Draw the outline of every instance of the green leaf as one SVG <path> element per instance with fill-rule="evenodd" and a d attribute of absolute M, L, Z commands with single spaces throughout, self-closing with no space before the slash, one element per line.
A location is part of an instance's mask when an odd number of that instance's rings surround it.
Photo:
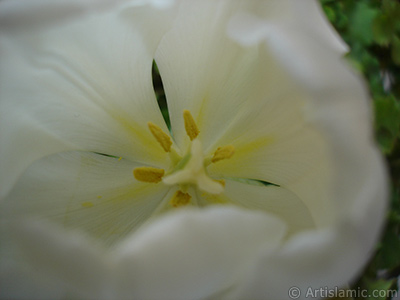
<path fill-rule="evenodd" d="M 391 50 L 391 54 L 393 61 L 396 65 L 400 66 L 400 39 L 397 35 L 393 40 L 393 42 Z"/>
<path fill-rule="evenodd" d="M 382 241 L 382 247 L 379 252 L 378 257 L 379 266 L 382 268 L 389 269 L 393 268 L 400 264 L 400 237 L 392 230 L 388 230 L 385 234 Z"/>
<path fill-rule="evenodd" d="M 391 14 L 394 21 L 394 26 L 397 33 L 400 33 L 400 4 L 398 4 L 394 11 L 393 10 L 392 14 Z"/>
<path fill-rule="evenodd" d="M 395 29 L 392 23 L 390 18 L 385 14 L 379 14 L 374 20 L 372 24 L 372 29 L 373 37 L 376 43 L 380 45 L 385 46 L 389 45 L 389 44 L 395 33 Z"/>
<path fill-rule="evenodd" d="M 386 97 L 375 100 L 375 124 L 377 131 L 377 138 L 381 146 L 383 151 L 388 154 L 393 150 L 396 140 L 399 136 L 400 128 L 400 106 L 398 102 L 392 97 Z"/>
<path fill-rule="evenodd" d="M 382 3 L 382 9 L 385 14 L 388 15 L 393 24 L 397 23 L 398 24 L 393 27 L 397 27 L 400 23 L 400 2 L 399 2 L 395 0 L 383 0 Z"/>
<path fill-rule="evenodd" d="M 336 20 L 336 15 L 335 10 L 328 6 L 323 6 L 323 9 L 327 17 L 331 23 L 334 23 Z"/>
<path fill-rule="evenodd" d="M 373 35 L 371 29 L 372 23 L 378 13 L 378 10 L 370 7 L 369 5 L 363 2 L 358 2 L 355 8 L 351 19 L 351 23 L 349 26 L 349 30 L 352 37 L 356 39 L 364 45 L 368 45 L 372 43 L 373 39 Z"/>
<path fill-rule="evenodd" d="M 399 225 L 400 225 L 400 213 L 399 213 L 395 211 L 390 211 L 389 217 L 389 221 L 392 223 Z"/>
<path fill-rule="evenodd" d="M 373 300 L 386 300 L 391 295 L 389 292 L 393 286 L 394 284 L 394 280 L 385 280 L 381 279 L 376 281 L 370 280 L 364 280 L 364 285 L 365 285 L 368 292 L 369 297 L 368 297 L 364 299 Z"/>
<path fill-rule="evenodd" d="M 387 13 L 393 10 L 396 6 L 396 2 L 392 0 L 382 0 L 382 5 L 383 11 L 385 11 Z"/>

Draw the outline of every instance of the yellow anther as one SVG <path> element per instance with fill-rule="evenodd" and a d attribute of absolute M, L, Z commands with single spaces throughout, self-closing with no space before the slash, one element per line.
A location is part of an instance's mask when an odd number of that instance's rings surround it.
<path fill-rule="evenodd" d="M 221 179 L 219 180 L 215 180 L 213 181 L 220 183 L 224 188 L 226 185 L 226 184 L 225 180 Z"/>
<path fill-rule="evenodd" d="M 80 205 L 82 205 L 82 207 L 89 208 L 94 206 L 95 205 L 91 202 L 84 202 Z"/>
<path fill-rule="evenodd" d="M 188 193 L 184 193 L 181 191 L 177 191 L 174 195 L 170 201 L 170 205 L 174 207 L 179 207 L 184 206 L 190 203 L 191 197 Z"/>
<path fill-rule="evenodd" d="M 155 138 L 166 152 L 170 152 L 172 143 L 170 136 L 164 132 L 163 131 L 162 129 L 153 123 L 152 122 L 148 122 L 148 126 L 151 132 Z"/>
<path fill-rule="evenodd" d="M 119 156 L 118 161 L 121 161 L 122 159 L 122 157 L 120 157 Z"/>
<path fill-rule="evenodd" d="M 232 157 L 235 151 L 235 149 L 233 145 L 229 145 L 221 147 L 220 147 L 216 150 L 212 159 L 211 158 L 211 162 L 215 163 L 215 162 Z"/>
<path fill-rule="evenodd" d="M 184 123 L 186 132 L 190 139 L 190 140 L 194 140 L 198 135 L 199 134 L 199 130 L 194 120 L 192 115 L 191 115 L 190 111 L 186 110 L 183 111 Z"/>
<path fill-rule="evenodd" d="M 135 169 L 134 168 L 133 173 L 134 177 L 139 181 L 153 183 L 157 183 L 161 181 L 163 176 L 164 176 L 165 171 L 163 169 L 159 169 L 151 167 L 139 167 Z"/>

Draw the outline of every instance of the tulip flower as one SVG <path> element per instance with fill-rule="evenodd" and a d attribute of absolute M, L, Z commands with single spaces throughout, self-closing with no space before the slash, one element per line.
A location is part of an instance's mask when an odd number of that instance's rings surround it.
<path fill-rule="evenodd" d="M 370 101 L 362 80 L 346 64 L 342 57 L 347 48 L 326 21 L 316 0 L 211 1 L 181 1 L 131 1 L 105 5 L 89 14 L 81 13 L 68 17 L 68 10 L 61 20 L 40 20 L 40 26 L 19 26 L 4 13 L 0 41 L 0 81 L 1 135 L 0 152 L 2 196 L 1 279 L 5 284 L 0 293 L 5 298 L 160 299 L 288 299 L 291 288 L 299 288 L 298 299 L 305 299 L 306 287 L 341 287 L 350 283 L 364 266 L 374 249 L 384 218 L 387 194 L 385 166 L 373 139 Z M 153 61 L 157 63 L 167 100 L 171 128 L 165 122 L 154 93 L 151 74 Z M 20 8 L 7 0 L 7 7 L 17 16 Z M 34 1 L 32 12 L 40 12 L 42 1 Z M 30 14 L 26 7 L 21 14 Z"/>

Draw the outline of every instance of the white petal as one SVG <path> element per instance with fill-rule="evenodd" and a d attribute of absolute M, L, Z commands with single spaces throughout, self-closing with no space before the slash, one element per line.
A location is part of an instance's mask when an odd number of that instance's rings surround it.
<path fill-rule="evenodd" d="M 264 177 L 279 170 L 277 180 L 285 179 L 284 174 L 288 176 L 284 187 L 292 191 L 304 201 L 314 216 L 320 216 L 316 224 L 330 229 L 300 234 L 274 255 L 266 255 L 263 261 L 258 264 L 254 276 L 249 277 L 249 286 L 240 294 L 234 294 L 233 299 L 257 299 L 267 297 L 274 299 L 287 298 L 289 287 L 296 286 L 302 288 L 303 296 L 299 299 L 304 299 L 306 288 L 310 286 L 314 288 L 341 286 L 349 283 L 362 268 L 371 254 L 383 221 L 387 197 L 386 174 L 379 154 L 372 140 L 371 120 L 368 100 L 362 83 L 338 58 L 337 53 L 325 43 L 299 30 L 289 27 L 269 25 L 255 33 L 261 37 L 264 32 L 265 50 L 276 57 L 293 80 L 291 85 L 299 96 L 291 98 L 294 106 L 298 105 L 300 120 L 293 118 L 291 122 L 297 130 L 293 130 L 291 136 L 279 146 L 288 161 L 280 158 L 281 168 L 264 168 Z M 261 154 L 250 165 L 246 163 L 236 166 L 237 175 L 243 169 L 254 169 L 254 177 L 261 166 L 266 167 L 273 151 L 276 135 L 266 134 L 263 138 L 268 142 L 264 147 L 264 160 Z M 265 132 L 288 133 L 278 127 L 271 129 L 267 114 L 264 123 L 259 119 L 258 128 L 267 128 Z M 234 172 L 234 156 L 230 160 L 219 162 L 219 168 L 224 164 Z M 293 173 L 305 171 L 302 175 Z M 248 137 L 238 137 L 244 141 Z M 253 151 L 249 156 L 254 158 Z M 288 167 L 291 162 L 294 168 Z M 252 118 L 248 118 L 251 125 Z M 284 169 L 284 163 L 288 163 Z"/>
<path fill-rule="evenodd" d="M 255 268 L 253 276 L 248 277 L 248 285 L 243 285 L 241 293 L 232 294 L 232 299 L 255 299 L 262 298 L 266 295 L 272 299 L 279 299 L 287 296 L 289 288 L 294 286 L 301 289 L 303 295 L 298 299 L 306 299 L 305 295 L 308 287 L 317 289 L 326 288 L 342 287 L 349 284 L 359 273 L 374 252 L 377 238 L 382 229 L 387 204 L 386 200 L 388 195 L 387 180 L 387 174 L 377 150 L 365 150 L 359 159 L 353 157 L 354 161 L 346 166 L 344 162 L 338 164 L 343 176 L 337 179 L 337 187 L 336 210 L 340 210 L 340 216 L 332 226 L 323 230 L 300 234 L 294 237 L 278 251 L 271 255 L 267 254 Z"/>
<path fill-rule="evenodd" d="M 319 225 L 331 223 L 331 208 L 329 202 L 330 162 L 328 158 L 327 144 L 320 132 L 308 123 L 305 113 L 310 97 L 307 89 L 303 89 L 272 53 L 259 47 L 241 48 L 224 36 L 228 17 L 239 10 L 240 2 L 218 2 L 221 10 L 215 9 L 217 4 L 206 1 L 199 6 L 197 1 L 181 7 L 181 14 L 178 19 L 179 23 L 164 37 L 156 56 L 164 81 L 171 114 L 175 139 L 183 145 L 184 130 L 182 114 L 183 109 L 190 109 L 195 117 L 200 129 L 199 137 L 206 149 L 206 155 L 211 155 L 218 147 L 231 144 L 235 146 L 235 155 L 228 160 L 219 162 L 209 167 L 210 174 L 214 174 L 218 177 L 226 176 L 265 180 L 285 187 L 309 174 L 317 188 L 306 187 L 307 195 L 299 194 L 309 208 L 315 221 Z M 272 1 L 271 18 L 287 17 L 287 2 L 278 2 Z M 181 45 L 182 36 L 191 41 Z M 292 53 L 292 57 L 298 57 L 299 53 Z M 209 21 L 216 15 L 216 22 Z M 230 10 L 221 14 L 227 6 Z M 243 3 L 242 8 L 249 8 Z M 339 55 L 335 55 L 336 63 Z"/>
<path fill-rule="evenodd" d="M 165 164 L 166 156 L 147 128 L 147 122 L 151 121 L 167 131 L 165 124 L 157 104 L 152 86 L 151 69 L 154 51 L 163 32 L 168 29 L 168 19 L 169 13 L 157 10 L 158 14 L 153 14 L 149 7 L 137 10 L 128 3 L 124 9 L 104 13 L 92 14 L 74 21 L 27 32 L 9 33 L 3 34 L 0 43 L 2 57 L 0 68 L 1 143 L 0 154 L 2 170 L 8 170 L 7 174 L 1 173 L 2 194 L 6 194 L 21 172 L 34 160 L 52 153 L 70 149 L 86 150 L 120 156 L 152 164 L 156 163 Z"/>
<path fill-rule="evenodd" d="M 60 288 L 64 297 L 73 295 L 86 299 L 107 299 L 112 283 L 111 270 L 111 260 L 106 256 L 106 252 L 86 237 L 80 234 L 64 231 L 50 223 L 41 222 L 32 219 L 17 223 L 15 222 L 7 229 L 10 231 L 17 255 L 14 255 L 15 263 L 24 264 L 26 268 L 31 268 L 31 273 L 17 273 L 23 271 L 23 267 L 13 270 L 19 275 L 24 274 L 25 278 L 17 277 L 14 283 L 6 289 L 13 297 L 20 296 L 31 300 L 35 294 L 31 294 L 30 299 L 28 293 L 34 291 L 39 299 L 46 298 L 50 294 L 56 297 L 55 288 Z M 30 280 L 37 284 L 36 290 L 25 285 L 21 279 L 28 280 L 27 274 L 31 276 Z M 15 286 L 19 286 L 21 290 L 16 292 Z M 46 282 L 40 280 L 36 278 L 46 278 Z"/>
<path fill-rule="evenodd" d="M 1 263 L 0 268 L 0 279 L 2 284 L 2 288 L 0 291 L 0 299 L 7 299 L 30 300 L 34 299 L 47 300 L 61 300 L 66 299 L 67 295 L 63 284 L 61 284 L 52 278 L 51 277 L 40 274 L 30 266 L 27 266 L 26 262 L 16 265 L 14 262 L 9 261 Z"/>
<path fill-rule="evenodd" d="M 126 0 L 71 0 L 67 1 L 61 0 L 2 0 L 0 4 L 0 20 L 1 30 L 31 30 L 41 26 L 53 26 L 66 21 L 70 21 L 77 17 L 84 17 L 88 14 L 113 8 L 123 3 L 127 4 Z M 130 6 L 139 6 L 150 5 L 161 9 L 169 7 L 174 3 L 174 0 L 129 0 Z"/>
<path fill-rule="evenodd" d="M 260 179 L 279 184 L 292 191 L 304 201 L 309 208 L 318 225 L 328 225 L 340 214 L 333 206 L 340 207 L 336 203 L 353 203 L 359 186 L 369 174 L 364 172 L 361 161 L 376 146 L 371 144 L 371 127 L 370 104 L 363 85 L 326 42 L 317 40 L 302 30 L 284 25 L 264 25 L 265 56 L 275 57 L 276 64 L 281 65 L 279 72 L 287 72 L 282 87 L 286 85 L 289 91 L 282 90 L 281 98 L 269 98 L 263 96 L 264 101 L 252 112 L 245 113 L 239 121 L 228 129 L 220 143 L 235 139 L 234 132 L 238 133 L 234 145 L 238 149 L 234 157 L 226 161 L 222 161 L 211 167 L 210 171 L 229 176 Z M 246 127 L 247 132 L 240 128 L 239 123 L 250 124 Z"/>
<path fill-rule="evenodd" d="M 71 0 L 67 2 L 62 0 L 58 1 L 52 0 L 3 0 L 0 4 L 0 22 L 2 30 L 11 30 L 20 29 L 31 30 L 33 26 L 53 25 L 66 20 L 79 16 L 83 16 L 93 10 L 94 11 L 118 4 L 121 1 L 112 1 L 108 0 L 102 1 L 82 0 L 78 1 Z"/>
<path fill-rule="evenodd" d="M 248 209 L 259 210 L 278 217 L 286 223 L 289 235 L 314 228 L 315 224 L 307 206 L 293 193 L 282 187 L 257 185 L 244 183 L 238 181 L 226 179 L 224 192 L 220 195 L 212 195 L 205 193 L 201 193 L 199 198 L 203 201 L 203 204 L 211 204 L 216 202 L 225 203 L 232 203 Z"/>
<path fill-rule="evenodd" d="M 233 208 L 227 208 L 218 207 L 206 210 L 184 210 L 164 218 L 137 233 L 118 249 L 116 255 L 120 257 L 119 262 L 120 299 L 130 298 L 141 299 L 183 299 L 187 300 L 208 298 L 215 294 L 231 287 L 244 279 L 249 265 L 253 263 L 262 248 L 266 252 L 271 251 L 279 244 L 285 232 L 283 223 L 278 219 L 261 213 L 244 211 Z"/>
<path fill-rule="evenodd" d="M 228 177 L 262 180 L 278 185 L 295 193 L 308 208 L 317 225 L 329 224 L 334 216 L 332 213 L 330 200 L 332 185 L 332 163 L 328 148 L 328 143 L 318 130 L 305 122 L 300 103 L 293 98 L 284 99 L 274 102 L 266 102 L 264 107 L 243 115 L 242 121 L 231 127 L 219 142 L 223 145 L 230 144 L 235 147 L 235 154 L 230 158 L 210 165 L 208 169 L 210 175 L 214 177 Z M 292 188 L 296 184 L 298 189 Z"/>
<path fill-rule="evenodd" d="M 171 30 L 164 37 L 156 53 L 156 61 L 158 65 L 166 93 L 174 137 L 178 145 L 182 147 L 189 141 L 185 133 L 182 113 L 184 109 L 188 109 L 192 114 L 200 130 L 200 138 L 206 148 L 218 138 L 228 124 L 246 105 L 246 101 L 256 101 L 257 86 L 265 86 L 273 92 L 279 81 L 279 76 L 274 76 L 273 66 L 269 66 L 268 74 L 259 65 L 257 46 L 251 49 L 245 49 L 227 37 L 226 30 L 229 18 L 235 13 L 259 1 L 207 1 L 182 1 L 179 10 L 176 22 Z M 275 14 L 281 14 L 286 1 L 264 1 L 269 10 L 271 17 Z"/>
<path fill-rule="evenodd" d="M 265 20 L 254 13 L 243 13 L 235 15 L 231 20 L 228 32 L 230 36 L 240 44 L 254 47 L 257 44 L 264 43 L 267 49 L 279 63 L 281 67 L 285 68 L 297 80 L 313 89 L 325 87 L 329 79 L 334 79 L 333 83 L 328 84 L 332 86 L 339 83 L 349 86 L 352 86 L 342 78 L 332 76 L 338 69 L 342 68 L 342 62 L 337 66 L 331 64 L 332 59 L 337 60 L 345 51 L 340 51 L 337 40 L 327 33 L 323 36 L 322 31 L 327 31 L 323 25 L 318 26 L 318 20 L 311 20 L 318 15 L 317 13 L 318 7 L 313 4 L 314 0 L 293 1 L 295 4 L 291 7 L 297 7 L 304 3 L 315 8 L 310 7 L 313 16 L 307 21 L 302 20 L 301 22 L 284 20 L 276 21 Z M 311 23 L 315 21 L 314 29 L 310 30 Z M 322 15 L 317 18 L 322 20 Z M 333 66 L 333 70 L 328 69 Z"/>
<path fill-rule="evenodd" d="M 259 2 L 250 9 L 245 12 L 239 13 L 233 16 L 229 23 L 228 30 L 229 35 L 234 39 L 247 46 L 257 44 L 264 40 L 266 34 L 270 33 L 270 27 L 284 27 L 291 28 L 291 32 L 303 32 L 313 39 L 322 42 L 328 47 L 335 51 L 339 54 L 343 54 L 349 50 L 348 47 L 327 19 L 318 1 L 314 0 L 292 0 L 286 1 L 285 14 L 280 14 L 280 18 L 271 17 L 269 10 L 265 8 L 265 3 Z"/>
<path fill-rule="evenodd" d="M 200 138 L 206 147 L 213 143 L 224 130 L 241 112 L 259 99 L 258 93 L 261 87 L 272 97 L 284 85 L 280 80 L 281 72 L 274 63 L 267 61 L 263 67 L 258 63 L 266 57 L 260 58 L 256 45 L 245 50 L 231 41 L 226 32 L 229 24 L 230 34 L 234 31 L 236 40 L 249 39 L 258 42 L 265 37 L 265 21 L 279 26 L 288 24 L 313 39 L 319 39 L 325 43 L 325 35 L 329 34 L 329 47 L 337 50 L 338 37 L 332 38 L 333 32 L 321 15 L 320 9 L 315 1 L 303 1 L 311 12 L 312 21 L 304 21 L 304 8 L 298 9 L 299 3 L 290 1 L 182 1 L 178 15 L 178 19 L 171 31 L 166 34 L 156 54 L 156 60 L 160 70 L 166 92 L 175 140 L 182 148 L 188 140 L 185 136 L 182 115 L 183 109 L 190 109 L 200 129 Z M 256 11 L 260 18 L 246 18 L 232 29 L 230 23 L 231 17 Z M 310 31 L 310 22 L 315 25 Z M 257 24 L 251 24 L 254 19 Z"/>
<path fill-rule="evenodd" d="M 12 236 L 14 232 L 9 228 L 7 220 L 6 222 L 3 217 L 0 222 L 0 280 L 1 284 L 0 293 L 0 299 L 17 299 L 26 300 L 37 299 L 52 300 L 65 299 L 66 294 L 65 287 L 62 282 L 52 281 L 52 284 L 49 284 L 49 278 L 43 274 L 38 274 L 37 270 L 23 260 L 20 249 L 15 243 Z"/>
<path fill-rule="evenodd" d="M 335 225 L 325 229 L 317 231 L 301 233 L 291 239 L 278 251 L 266 254 L 254 267 L 248 278 L 247 284 L 243 284 L 240 288 L 229 295 L 228 299 L 287 299 L 289 289 L 295 287 L 301 289 L 301 295 L 298 299 L 307 299 L 307 289 L 333 289 L 337 287 L 344 287 L 351 283 L 362 269 L 375 250 L 375 244 L 378 236 L 382 229 L 387 204 L 386 200 L 388 195 L 387 182 L 387 176 L 379 154 L 375 151 L 368 151 L 368 160 L 364 157 L 364 166 L 358 170 L 368 174 L 363 178 L 361 186 L 352 186 L 356 179 L 341 187 L 349 194 L 349 190 L 357 189 L 357 195 L 352 199 L 346 198 L 347 206 L 342 202 L 336 204 L 342 207 L 341 217 L 337 221 Z M 348 175 L 354 176 L 354 171 Z M 341 191 L 342 195 L 346 194 Z"/>
<path fill-rule="evenodd" d="M 357 77 L 345 68 L 325 46 L 306 39 L 302 41 L 291 36 L 288 40 L 295 45 L 300 45 L 296 49 L 285 46 L 287 53 L 277 51 L 273 52 L 283 61 L 291 55 L 303 61 L 303 66 L 293 64 L 291 69 L 287 60 L 287 69 L 309 93 L 310 102 L 305 108 L 305 119 L 308 126 L 317 129 L 320 137 L 320 152 L 310 148 L 310 158 L 319 153 L 314 168 L 309 168 L 310 172 L 284 185 L 306 202 L 310 210 L 314 211 L 320 201 L 329 204 L 319 211 L 320 224 L 330 227 L 319 232 L 300 234 L 291 241 L 279 252 L 271 256 L 266 255 L 263 262 L 260 262 L 253 277 L 249 277 L 249 286 L 240 294 L 235 294 L 234 299 L 270 297 L 275 300 L 286 296 L 290 287 L 296 286 L 302 290 L 302 296 L 298 299 L 304 299 L 308 287 L 316 288 L 348 285 L 363 267 L 374 250 L 374 246 L 383 223 L 387 197 L 387 187 L 385 169 L 371 136 L 371 120 L 369 112 L 369 103 L 362 85 Z M 265 160 L 268 160 L 268 147 L 265 147 Z M 328 222 L 321 221 L 321 216 L 328 217 Z M 300 147 L 295 150 L 303 151 L 308 147 Z M 252 166 L 257 167 L 255 161 Z M 331 211 L 327 215 L 324 211 Z"/>
<path fill-rule="evenodd" d="M 3 204 L 3 210 L 4 218 L 12 219 L 29 216 L 38 217 L 53 221 L 68 228 L 79 229 L 99 239 L 106 244 L 113 244 L 136 229 L 150 217 L 157 209 L 168 192 L 168 188 L 162 183 L 155 184 L 138 182 L 134 179 L 132 170 L 139 165 L 123 160 L 86 153 L 73 152 L 54 155 L 37 161 L 27 170 Z"/>
<path fill-rule="evenodd" d="M 304 27 L 304 31 L 310 32 L 314 35 L 316 40 L 320 40 L 325 42 L 329 46 L 330 46 L 339 53 L 343 54 L 349 51 L 349 48 L 327 19 L 322 9 L 319 1 L 315 0 L 291 0 L 293 7 L 294 11 L 294 15 L 296 19 L 300 24 L 296 26 L 303 25 Z"/>

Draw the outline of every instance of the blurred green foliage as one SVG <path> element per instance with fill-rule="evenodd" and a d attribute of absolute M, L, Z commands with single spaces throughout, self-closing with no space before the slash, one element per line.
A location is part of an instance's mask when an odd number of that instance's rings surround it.
<path fill-rule="evenodd" d="M 387 226 L 374 256 L 358 280 L 351 288 L 355 289 L 359 288 L 370 290 L 387 290 L 398 289 L 397 282 L 400 275 L 400 0 L 320 0 L 328 18 L 351 49 L 347 57 L 359 72 L 363 74 L 367 81 L 374 104 L 375 112 L 375 129 L 377 141 L 387 160 L 392 180 L 391 184 L 392 188 L 391 204 L 387 219 Z M 385 297 L 375 298 L 357 298 L 378 300 L 391 299 Z"/>

